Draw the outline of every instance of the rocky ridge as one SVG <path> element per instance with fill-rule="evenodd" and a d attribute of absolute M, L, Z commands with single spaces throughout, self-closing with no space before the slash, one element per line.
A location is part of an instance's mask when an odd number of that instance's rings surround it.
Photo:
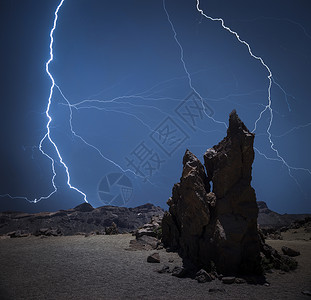
<path fill-rule="evenodd" d="M 163 217 L 164 210 L 151 204 L 147 204 L 133 208 L 105 206 L 94 208 L 88 203 L 84 203 L 72 209 L 66 210 L 62 210 L 55 212 L 45 212 L 32 214 L 16 212 L 6 212 L 0 213 L 0 235 L 6 234 L 12 237 L 23 237 L 30 234 L 35 235 L 55 236 L 60 235 L 89 234 L 91 233 L 100 234 L 110 234 L 132 232 L 149 222 L 153 216 Z"/>

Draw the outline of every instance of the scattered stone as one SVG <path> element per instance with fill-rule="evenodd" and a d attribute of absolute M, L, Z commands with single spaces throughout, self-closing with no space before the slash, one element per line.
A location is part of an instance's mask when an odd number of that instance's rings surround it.
<path fill-rule="evenodd" d="M 150 236 L 145 235 L 130 241 L 130 246 L 131 250 L 153 250 L 158 249 L 159 240 L 157 238 Z"/>
<path fill-rule="evenodd" d="M 164 265 L 161 269 L 157 270 L 157 272 L 161 274 L 166 273 L 170 273 L 170 270 L 169 266 Z"/>
<path fill-rule="evenodd" d="M 235 283 L 238 284 L 242 284 L 246 283 L 246 280 L 242 278 L 235 278 Z"/>
<path fill-rule="evenodd" d="M 150 236 L 155 237 L 157 236 L 156 232 L 155 232 L 150 228 L 141 228 L 139 229 L 138 229 L 136 233 L 136 237 L 138 238 L 144 235 L 146 235 Z"/>
<path fill-rule="evenodd" d="M 226 284 L 233 284 L 235 282 L 236 278 L 234 277 L 223 277 L 222 280 L 223 283 Z"/>
<path fill-rule="evenodd" d="M 40 230 L 39 228 L 38 234 L 41 235 L 47 235 L 47 234 L 49 230 L 49 228 L 41 228 Z"/>
<path fill-rule="evenodd" d="M 154 253 L 150 255 L 147 257 L 147 262 L 152 263 L 160 263 L 160 257 L 159 253 Z"/>
<path fill-rule="evenodd" d="M 174 259 L 170 258 L 169 261 L 169 263 L 173 263 L 174 261 Z"/>
<path fill-rule="evenodd" d="M 11 238 L 17 238 L 28 237 L 30 234 L 27 232 L 20 230 L 16 230 L 18 231 L 14 231 L 7 233 L 7 237 L 8 236 Z"/>
<path fill-rule="evenodd" d="M 299 256 L 300 254 L 300 252 L 288 247 L 284 246 L 280 249 L 282 249 L 282 252 L 286 255 L 287 255 L 291 257 Z"/>
<path fill-rule="evenodd" d="M 140 228 L 136 231 L 136 238 L 147 235 L 148 236 L 154 237 L 158 239 L 161 239 L 162 231 L 161 226 L 162 218 L 158 216 L 153 216 L 150 221 L 150 222 L 145 224 Z"/>
<path fill-rule="evenodd" d="M 57 228 L 40 228 L 40 229 L 36 231 L 34 235 L 37 236 L 59 236 L 63 235 L 61 229 Z"/>
<path fill-rule="evenodd" d="M 195 278 L 199 283 L 202 283 L 209 282 L 213 280 L 213 277 L 203 269 L 200 270 L 196 273 Z"/>
<path fill-rule="evenodd" d="M 311 291 L 307 290 L 303 290 L 302 293 L 304 295 L 311 296 Z"/>
<path fill-rule="evenodd" d="M 93 236 L 96 234 L 93 232 L 89 232 L 91 233 L 87 233 L 83 236 L 88 237 Z"/>
<path fill-rule="evenodd" d="M 285 255 L 282 255 L 268 244 L 266 244 L 262 233 L 260 229 L 259 231 L 260 249 L 263 255 L 262 256 L 262 261 L 261 261 L 263 269 L 266 271 L 270 269 L 277 269 L 286 272 L 288 272 L 296 269 L 298 264 L 296 260 L 295 259 Z"/>
<path fill-rule="evenodd" d="M 105 228 L 105 233 L 108 235 L 115 235 L 119 233 L 117 225 L 113 222 L 112 222 L 111 226 Z"/>
<path fill-rule="evenodd" d="M 269 287 L 270 285 L 270 283 L 266 282 L 265 281 L 264 286 Z"/>
<path fill-rule="evenodd" d="M 172 276 L 174 276 L 180 278 L 184 278 L 188 275 L 188 271 L 183 267 L 177 267 L 176 265 L 172 271 Z"/>

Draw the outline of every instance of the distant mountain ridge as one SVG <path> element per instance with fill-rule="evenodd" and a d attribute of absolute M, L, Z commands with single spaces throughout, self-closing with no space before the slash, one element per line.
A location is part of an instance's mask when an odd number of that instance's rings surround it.
<path fill-rule="evenodd" d="M 273 211 L 268 208 L 267 204 L 263 201 L 257 201 L 257 204 L 259 209 L 258 220 L 258 224 L 259 224 L 261 228 L 275 228 L 275 229 L 290 225 L 293 222 L 297 220 L 301 220 L 306 218 L 307 217 L 311 217 L 311 214 L 280 214 Z"/>
<path fill-rule="evenodd" d="M 73 235 L 79 233 L 86 233 L 95 232 L 103 234 L 112 226 L 117 226 L 119 233 L 131 232 L 149 222 L 152 216 L 163 216 L 164 210 L 150 203 L 133 208 L 110 206 L 105 206 L 94 208 L 89 203 L 84 203 L 72 209 L 62 210 L 55 212 L 44 212 L 31 214 L 19 212 L 6 212 L 0 213 L 0 235 L 15 231 L 22 231 L 22 234 L 37 234 L 49 232 L 49 235 Z"/>
<path fill-rule="evenodd" d="M 58 235 L 73 235 L 79 233 L 85 233 L 96 232 L 102 234 L 106 233 L 106 229 L 115 224 L 120 233 L 130 232 L 134 231 L 150 221 L 153 216 L 157 216 L 162 217 L 165 210 L 150 203 L 133 208 L 111 206 L 105 206 L 94 208 L 89 203 L 84 203 L 72 209 L 65 210 L 61 210 L 54 212 L 28 213 L 9 211 L 0 213 L 0 235 L 4 235 L 10 232 L 19 231 L 19 235 L 35 234 Z M 269 209 L 266 203 L 262 201 L 257 202 L 259 208 L 258 223 L 261 228 L 279 228 L 290 225 L 294 221 L 303 219 L 311 216 L 311 214 L 279 214 Z"/>

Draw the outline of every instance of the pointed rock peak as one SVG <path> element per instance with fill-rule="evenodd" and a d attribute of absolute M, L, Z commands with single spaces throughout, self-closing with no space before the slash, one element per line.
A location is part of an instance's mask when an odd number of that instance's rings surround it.
<path fill-rule="evenodd" d="M 198 161 L 198 159 L 192 152 L 187 149 L 184 155 L 183 160 L 183 165 L 184 165 L 189 162 Z"/>
<path fill-rule="evenodd" d="M 229 118 L 229 126 L 227 131 L 227 135 L 230 136 L 234 135 L 240 132 L 245 133 L 250 133 L 250 132 L 241 120 L 238 115 L 235 109 L 230 113 Z"/>
<path fill-rule="evenodd" d="M 194 176 L 199 176 L 202 181 L 203 179 L 204 184 L 206 184 L 209 191 L 209 185 L 207 181 L 207 176 L 206 176 L 203 164 L 200 161 L 192 152 L 187 149 L 183 158 L 183 167 L 182 178 L 184 178 L 192 174 L 192 175 L 197 174 Z"/>
<path fill-rule="evenodd" d="M 187 165 L 193 168 L 196 168 L 198 172 L 202 173 L 203 172 L 204 174 L 204 167 L 202 163 L 200 161 L 192 152 L 187 149 L 183 158 L 183 163 L 184 169 L 186 166 Z"/>

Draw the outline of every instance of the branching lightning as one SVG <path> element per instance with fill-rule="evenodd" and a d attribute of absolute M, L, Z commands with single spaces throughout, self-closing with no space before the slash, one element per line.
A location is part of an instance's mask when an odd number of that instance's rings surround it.
<path fill-rule="evenodd" d="M 189 85 L 192 91 L 198 95 L 202 104 L 202 107 L 204 112 L 207 117 L 216 123 L 224 125 L 226 128 L 228 127 L 226 123 L 215 119 L 213 117 L 206 113 L 206 111 L 203 102 L 203 98 L 200 94 L 194 87 L 192 83 L 192 79 L 190 74 L 187 68 L 184 58 L 184 50 L 181 44 L 178 39 L 176 30 L 172 22 L 169 14 L 166 8 L 165 0 L 163 0 L 163 7 L 167 17 L 168 21 L 169 22 L 174 35 L 174 38 L 179 47 L 180 51 L 180 59 L 182 63 L 184 70 L 187 75 Z"/>
<path fill-rule="evenodd" d="M 102 107 L 103 104 L 114 103 L 118 105 L 123 104 L 130 106 L 150 108 L 165 114 L 161 109 L 155 106 L 142 104 L 141 105 L 126 101 L 130 99 L 138 99 L 144 102 L 161 100 L 180 101 L 179 99 L 164 97 L 153 97 L 152 90 L 160 84 L 150 88 L 148 90 L 132 95 L 120 96 L 107 100 L 101 100 L 91 99 L 83 100 L 73 104 L 68 100 L 56 82 L 50 70 L 50 65 L 53 61 L 54 57 L 53 49 L 54 39 L 54 32 L 57 28 L 58 14 L 65 0 L 61 0 L 54 13 L 54 19 L 52 28 L 50 31 L 49 58 L 45 65 L 45 70 L 51 82 L 51 84 L 45 114 L 47 118 L 46 128 L 46 132 L 39 144 L 39 151 L 51 162 L 52 176 L 51 182 L 53 189 L 47 196 L 42 196 L 38 199 L 30 200 L 26 197 L 14 197 L 8 194 L 0 195 L 0 197 L 9 197 L 13 199 L 24 199 L 31 203 L 35 203 L 49 198 L 58 191 L 55 179 L 57 175 L 55 167 L 56 163 L 60 164 L 64 169 L 66 173 L 68 187 L 77 192 L 82 196 L 85 202 L 88 202 L 86 194 L 76 187 L 71 184 L 71 180 L 69 168 L 64 161 L 60 151 L 56 143 L 51 136 L 51 124 L 53 121 L 50 110 L 53 100 L 54 91 L 57 89 L 64 100 L 63 104 L 67 106 L 69 110 L 69 124 L 72 135 L 86 145 L 94 150 L 105 160 L 112 164 L 124 173 L 129 172 L 138 177 L 144 178 L 130 169 L 124 169 L 120 165 L 103 154 L 101 150 L 87 140 L 76 132 L 73 127 L 73 109 L 77 110 L 84 109 L 92 109 L 101 110 L 123 114 L 132 117 L 148 128 L 149 131 L 154 131 L 149 125 L 136 115 L 119 109 L 117 110 L 110 108 Z M 276 82 L 269 67 L 261 57 L 254 54 L 249 43 L 242 39 L 237 32 L 226 26 L 223 18 L 214 18 L 205 14 L 205 13 L 200 7 L 200 0 L 196 0 L 196 8 L 201 17 L 214 22 L 220 22 L 223 29 L 227 31 L 234 36 L 238 41 L 246 47 L 250 56 L 261 64 L 267 72 L 268 85 L 267 90 L 267 103 L 260 112 L 254 123 L 254 127 L 252 132 L 256 132 L 259 123 L 265 113 L 269 113 L 269 121 L 266 130 L 271 150 L 275 153 L 275 157 L 270 157 L 255 147 L 256 152 L 267 160 L 280 162 L 287 168 L 289 175 L 301 189 L 300 185 L 296 178 L 293 176 L 292 171 L 304 171 L 311 175 L 311 171 L 309 169 L 290 166 L 287 162 L 281 155 L 273 142 L 272 137 L 282 137 L 298 129 L 310 126 L 311 123 L 295 127 L 280 136 L 274 136 L 270 133 L 273 122 L 274 112 L 272 108 L 271 90 L 273 85 L 277 86 L 284 94 L 289 111 L 292 111 L 287 96 L 294 98 L 285 91 L 280 84 Z M 207 114 L 203 102 L 203 98 L 195 87 L 192 78 L 193 74 L 190 73 L 185 62 L 184 51 L 166 6 L 166 0 L 163 0 L 163 8 L 173 34 L 174 39 L 180 51 L 180 60 L 191 90 L 199 96 L 205 115 L 214 122 L 222 125 L 226 128 L 228 127 L 225 122 L 218 120 Z M 53 155 L 46 152 L 44 149 L 44 143 L 49 143 L 55 151 Z M 229 97 L 241 95 L 230 95 L 225 97 L 212 100 L 213 101 L 221 101 Z M 174 78 L 167 81 L 175 80 Z M 57 159 L 53 159 L 54 155 Z M 203 131 L 200 127 L 199 130 Z"/>
<path fill-rule="evenodd" d="M 69 188 L 75 190 L 83 196 L 85 202 L 89 202 L 87 200 L 86 194 L 77 188 L 71 185 L 70 181 L 71 181 L 70 175 L 68 167 L 64 161 L 56 144 L 51 138 L 50 125 L 52 121 L 52 118 L 50 114 L 50 107 L 52 102 L 53 92 L 56 85 L 53 77 L 49 70 L 49 66 L 52 61 L 54 57 L 53 50 L 53 46 L 54 40 L 53 35 L 57 25 L 58 15 L 59 10 L 63 4 L 65 0 L 61 0 L 61 1 L 57 7 L 55 12 L 55 16 L 52 29 L 50 33 L 50 57 L 46 64 L 46 71 L 52 83 L 50 89 L 50 91 L 46 113 L 48 120 L 46 127 L 47 132 L 40 142 L 39 144 L 39 148 L 43 155 L 49 158 L 51 162 L 53 172 L 52 183 L 54 190 L 52 193 L 54 193 L 58 190 L 55 184 L 56 171 L 55 173 L 55 164 L 54 159 L 45 152 L 42 147 L 43 142 L 47 139 L 53 146 L 57 154 L 59 161 L 65 169 L 67 177 L 67 184 Z M 38 201 L 42 200 L 42 197 L 38 200 Z"/>
<path fill-rule="evenodd" d="M 45 65 L 45 70 L 51 81 L 50 93 L 49 94 L 47 107 L 45 113 L 48 120 L 46 127 L 46 133 L 40 141 L 39 145 L 39 149 L 43 155 L 47 157 L 51 162 L 51 166 L 53 174 L 51 182 L 53 187 L 53 191 L 47 196 L 42 196 L 38 199 L 30 200 L 26 197 L 14 197 L 8 194 L 1 196 L 7 196 L 13 199 L 24 199 L 31 203 L 36 203 L 42 200 L 48 199 L 58 191 L 57 187 L 55 183 L 55 179 L 57 175 L 55 168 L 55 160 L 48 154 L 44 151 L 43 147 L 43 143 L 47 140 L 49 141 L 55 150 L 60 163 L 64 168 L 66 172 L 67 178 L 67 184 L 70 189 L 74 190 L 79 193 L 83 196 L 85 202 L 89 202 L 87 200 L 86 194 L 77 188 L 71 185 L 71 180 L 68 166 L 65 163 L 56 144 L 53 140 L 51 136 L 50 123 L 51 125 L 52 119 L 50 113 L 50 109 L 52 101 L 54 89 L 56 86 L 56 84 L 52 74 L 50 72 L 49 67 L 54 58 L 53 49 L 54 38 L 53 36 L 57 26 L 58 15 L 59 11 L 63 4 L 65 0 L 61 0 L 55 11 L 54 16 L 53 26 L 50 32 L 50 45 L 49 43 L 50 54 L 49 58 Z"/>
<path fill-rule="evenodd" d="M 275 145 L 272 139 L 271 129 L 273 121 L 273 113 L 271 96 L 271 92 L 272 84 L 275 83 L 286 95 L 285 90 L 281 88 L 279 84 L 275 82 L 271 71 L 269 67 L 260 56 L 256 56 L 253 52 L 250 46 L 246 41 L 241 39 L 238 33 L 234 31 L 225 25 L 223 18 L 214 18 L 207 15 L 204 12 L 200 7 L 200 0 L 197 0 L 197 4 L 196 7 L 198 12 L 205 18 L 215 22 L 220 22 L 223 29 L 224 29 L 230 33 L 235 36 L 238 41 L 246 46 L 251 57 L 259 61 L 263 67 L 267 70 L 268 74 L 267 79 L 268 77 L 268 103 L 260 113 L 254 124 L 254 128 L 252 132 L 256 132 L 258 122 L 260 121 L 264 113 L 268 110 L 270 117 L 268 126 L 266 131 L 268 135 L 268 139 L 270 144 L 270 147 L 275 154 L 276 154 L 277 158 L 270 158 L 265 155 L 256 148 L 256 151 L 267 159 L 270 160 L 276 160 L 282 162 L 286 167 L 291 178 L 299 185 L 297 179 L 293 176 L 291 172 L 292 170 L 308 172 L 311 176 L 311 172 L 309 169 L 290 166 L 280 154 L 278 150 L 275 147 Z M 290 110 L 289 102 L 287 102 L 289 110 Z"/>

